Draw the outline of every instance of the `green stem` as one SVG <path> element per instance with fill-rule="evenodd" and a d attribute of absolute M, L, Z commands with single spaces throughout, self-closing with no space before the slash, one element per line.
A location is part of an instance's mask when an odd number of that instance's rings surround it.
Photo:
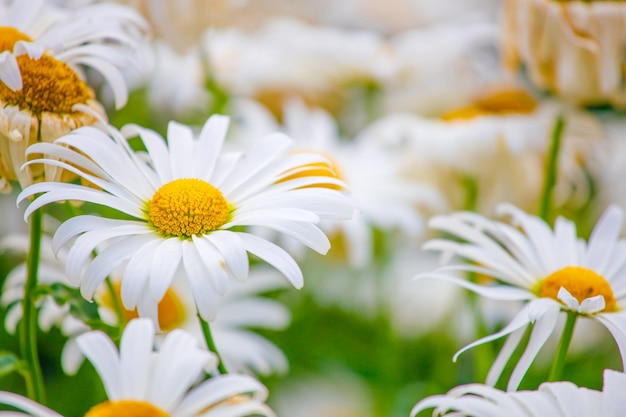
<path fill-rule="evenodd" d="M 208 349 L 212 352 L 215 353 L 218 359 L 218 369 L 221 374 L 228 374 L 227 370 L 219 353 L 213 339 L 209 323 L 207 322 L 198 314 L 198 318 L 199 318 Z"/>
<path fill-rule="evenodd" d="M 42 371 L 39 360 L 37 342 L 37 329 L 36 290 L 38 282 L 38 270 L 41 250 L 42 210 L 37 210 L 30 216 L 30 247 L 27 259 L 27 276 L 24 288 L 24 295 L 22 301 L 23 316 L 20 323 L 19 334 L 19 345 L 22 358 L 27 363 L 27 370 L 25 378 L 27 393 L 30 398 L 40 403 L 45 403 L 45 394 Z"/>
<path fill-rule="evenodd" d="M 575 312 L 567 312 L 567 317 L 566 321 L 558 348 L 558 350 L 551 368 L 548 380 L 549 382 L 562 380 L 561 379 L 564 368 L 566 355 L 572 338 L 575 324 L 578 314 Z"/>
<path fill-rule="evenodd" d="M 556 120 L 552 133 L 550 147 L 545 167 L 545 175 L 542 193 L 540 203 L 539 216 L 543 219 L 547 221 L 550 214 L 552 194 L 554 188 L 556 184 L 558 163 L 558 156 L 560 151 L 562 135 L 565 124 L 564 118 L 560 115 L 559 115 Z"/>

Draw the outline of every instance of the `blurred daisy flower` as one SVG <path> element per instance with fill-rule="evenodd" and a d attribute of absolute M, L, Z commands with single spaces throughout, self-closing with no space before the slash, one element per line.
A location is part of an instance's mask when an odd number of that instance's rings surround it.
<path fill-rule="evenodd" d="M 559 158 L 559 180 L 555 192 L 555 201 L 560 205 L 570 202 L 580 205 L 590 198 L 589 172 L 598 158 L 598 144 L 603 136 L 602 128 L 598 120 L 589 113 L 564 107 L 552 102 L 539 101 L 523 88 L 509 83 L 488 88 L 465 105 L 447 111 L 436 118 L 427 118 L 411 114 L 395 114 L 384 117 L 373 123 L 360 134 L 365 140 L 377 142 L 396 151 L 396 159 L 409 159 L 410 175 L 440 188 L 452 207 L 465 208 L 468 193 L 467 182 L 474 182 L 478 192 L 475 210 L 488 214 L 499 201 L 511 201 L 523 207 L 537 207 L 543 180 L 543 168 L 556 118 L 561 113 L 566 121 Z"/>
<path fill-rule="evenodd" d="M 26 210 L 25 216 L 54 201 L 77 200 L 107 206 L 124 214 L 127 219 L 83 215 L 71 218 L 59 227 L 52 241 L 56 251 L 77 237 L 68 254 L 67 271 L 70 281 L 79 286 L 84 297 L 90 300 L 104 279 L 118 266 L 125 265 L 121 287 L 121 297 L 125 308 L 158 322 L 157 305 L 164 296 L 178 270 L 182 269 L 191 286 L 199 313 L 206 320 L 212 320 L 216 315 L 219 300 L 232 284 L 231 279 L 246 281 L 249 268 L 248 252 L 267 262 L 283 273 L 297 289 L 303 286 L 303 275 L 296 262 L 280 247 L 258 236 L 241 230 L 245 226 L 263 226 L 289 236 L 320 253 L 327 253 L 330 243 L 317 224 L 323 219 L 349 219 L 353 211 L 344 192 L 323 185 L 343 186 L 343 182 L 327 176 L 304 175 L 295 179 L 294 173 L 311 171 L 311 164 L 325 163 L 325 159 L 312 153 L 288 154 L 293 142 L 284 135 L 274 134 L 260 140 L 245 153 L 221 151 L 229 118 L 215 115 L 208 119 L 197 140 L 189 127 L 173 122 L 169 123 L 167 144 L 156 132 L 133 125 L 123 130 L 130 137 L 139 136 L 147 153 L 135 153 L 120 132 L 111 127 L 107 133 L 92 127 L 80 128 L 50 144 L 34 144 L 27 153 L 42 153 L 47 157 L 30 162 L 62 167 L 99 188 L 66 183 L 46 182 L 32 185 L 20 194 L 19 201 L 43 192 Z M 98 248 L 99 254 L 91 261 L 91 252 Z"/>
<path fill-rule="evenodd" d="M 65 9 L 43 0 L 0 1 L 0 191 L 7 192 L 11 187 L 9 181 L 18 180 L 22 188 L 44 177 L 50 180 L 59 180 L 61 171 L 51 167 L 41 170 L 30 168 L 19 170 L 26 160 L 24 154 L 28 145 L 38 142 L 49 142 L 80 126 L 94 124 L 99 116 L 104 118 L 104 112 L 93 91 L 84 81 L 85 75 L 82 67 L 90 67 L 100 72 L 113 90 L 117 107 L 122 107 L 127 100 L 128 92 L 121 72 L 125 67 L 145 65 L 134 54 L 145 40 L 147 29 L 144 20 L 133 10 L 119 5 L 105 4 L 90 5 L 73 9 Z"/>
<path fill-rule="evenodd" d="M 288 367 L 287 359 L 280 349 L 253 329 L 274 330 L 283 330 L 290 323 L 290 312 L 283 304 L 263 296 L 263 293 L 283 289 L 287 282 L 274 271 L 260 266 L 251 268 L 249 278 L 246 282 L 232 286 L 219 302 L 219 309 L 211 327 L 212 337 L 228 372 L 267 375 L 286 372 Z M 158 305 L 159 328 L 166 333 L 178 328 L 184 329 L 195 337 L 202 346 L 206 343 L 196 312 L 193 294 L 185 279 L 179 274 L 173 281 Z M 112 278 L 115 300 L 112 299 L 112 293 L 101 287 L 94 296 L 99 306 L 99 312 L 104 321 L 114 325 L 119 325 L 114 302 L 120 303 L 121 275 L 114 273 Z M 137 310 L 130 311 L 122 308 L 122 319 L 127 322 L 138 316 Z"/>
<path fill-rule="evenodd" d="M 609 103 L 622 108 L 626 105 L 626 88 L 624 84 L 625 64 L 623 51 L 626 44 L 626 28 L 623 23 L 626 16 L 626 4 L 619 1 L 600 1 L 506 0 L 504 10 L 503 54 L 505 63 L 513 69 L 523 64 L 533 83 L 578 104 L 595 105 Z"/>
<path fill-rule="evenodd" d="M 226 366 L 230 371 L 266 375 L 286 372 L 289 364 L 281 350 L 268 340 L 250 329 L 283 330 L 290 322 L 290 312 L 279 302 L 263 297 L 262 293 L 278 290 L 285 287 L 286 281 L 274 271 L 268 268 L 256 267 L 250 271 L 250 279 L 244 284 L 233 286 L 220 302 L 220 309 L 212 325 L 212 336 Z M 111 326 L 123 326 L 138 316 L 136 311 L 125 310 L 120 303 L 121 273 L 112 272 L 111 286 L 101 286 L 93 297 L 98 305 L 90 305 L 93 317 L 89 317 L 82 311 L 75 311 L 77 300 L 56 300 L 52 294 L 42 296 L 37 300 L 39 328 L 47 333 L 53 326 L 58 327 L 63 335 L 67 337 L 61 356 L 61 364 L 64 372 L 71 375 L 76 373 L 84 361 L 84 357 L 76 342 L 78 336 L 90 330 L 92 324 L 90 320 L 98 317 Z M 157 311 L 160 330 L 166 333 L 180 327 L 194 335 L 200 344 L 204 344 L 205 340 L 197 317 L 193 295 L 184 278 L 179 274 L 158 304 Z M 67 252 L 62 249 L 55 256 L 50 238 L 44 235 L 41 244 L 41 259 L 39 265 L 39 285 L 54 288 L 60 285 L 69 288 L 62 294 L 71 297 L 71 286 L 66 273 Z M 7 276 L 0 301 L 6 308 L 5 327 L 13 335 L 22 316 L 22 301 L 26 276 L 26 263 L 14 268 Z M 29 247 L 29 236 L 24 233 L 5 236 L 0 242 L 0 250 L 10 251 L 14 255 L 26 255 Z M 78 302 L 83 299 L 77 294 Z"/>
<path fill-rule="evenodd" d="M 403 175 L 402 166 L 391 151 L 366 140 L 347 141 L 340 136 L 335 120 L 329 113 L 319 108 L 310 108 L 301 99 L 293 98 L 286 102 L 283 112 L 283 123 L 280 127 L 269 114 L 259 117 L 249 105 L 240 117 L 251 121 L 253 132 L 256 125 L 269 130 L 281 129 L 289 136 L 294 138 L 293 153 L 312 152 L 326 158 L 327 162 L 308 166 L 311 171 L 294 174 L 294 178 L 306 175 L 325 175 L 345 182 L 349 187 L 352 199 L 358 212 L 350 221 L 324 221 L 321 228 L 333 239 L 333 253 L 339 255 L 352 266 L 362 268 L 372 261 L 374 250 L 374 229 L 397 232 L 407 239 L 419 239 L 424 229 L 424 213 L 445 210 L 446 204 L 440 192 L 433 187 L 419 183 Z M 293 253 L 298 253 L 298 248 L 293 247 Z"/>
<path fill-rule="evenodd" d="M 510 416 L 539 417 L 594 417 L 598 416 L 613 417 L 621 416 L 626 405 L 623 393 L 626 388 L 626 375 L 612 370 L 604 370 L 604 383 L 602 391 L 598 391 L 576 386 L 570 382 L 555 382 L 542 384 L 537 391 L 506 392 L 487 386 L 479 384 L 472 384 L 460 386 L 453 389 L 445 395 L 436 395 L 425 399 L 416 404 L 410 415 L 413 417 L 423 410 L 435 407 L 432 416 L 466 416 L 481 417 Z"/>
<path fill-rule="evenodd" d="M 346 102 L 348 86 L 358 84 L 377 83 L 393 74 L 393 66 L 381 36 L 373 32 L 341 29 L 330 27 L 312 25 L 293 19 L 273 19 L 250 35 L 233 29 L 220 30 L 207 32 L 204 45 L 208 63 L 217 83 L 234 95 L 257 99 L 276 114 L 280 114 L 284 103 L 293 96 L 300 96 L 307 104 L 323 108 L 334 114 L 338 114 L 342 105 Z"/>
<path fill-rule="evenodd" d="M 516 389 L 541 348 L 555 329 L 560 312 L 566 312 L 573 317 L 580 316 L 598 321 L 607 328 L 617 342 L 623 363 L 626 363 L 626 315 L 623 310 L 626 305 L 626 240 L 619 238 L 623 220 L 623 210 L 611 205 L 599 219 L 588 241 L 576 237 L 576 224 L 561 217 L 557 218 L 553 231 L 542 219 L 527 214 L 510 204 L 499 205 L 499 214 L 510 216 L 512 225 L 487 219 L 475 213 L 463 212 L 432 218 L 429 226 L 450 235 L 451 239 L 434 239 L 424 244 L 424 249 L 439 251 L 447 258 L 456 255 L 469 263 L 443 266 L 431 272 L 419 274 L 417 278 L 434 278 L 449 281 L 483 296 L 497 300 L 526 302 L 512 320 L 500 331 L 471 343 L 455 354 L 455 359 L 466 350 L 502 337 L 508 336 L 487 377 L 487 384 L 494 385 L 520 342 L 528 326 L 533 323 L 530 339 L 508 382 L 508 390 Z M 454 275 L 457 271 L 475 272 L 498 280 L 493 285 L 472 283 Z M 454 236 L 464 242 L 453 241 Z"/>
<path fill-rule="evenodd" d="M 113 341 L 101 332 L 95 331 L 79 336 L 77 341 L 81 351 L 91 362 L 102 380 L 108 400 L 94 406 L 86 413 L 84 417 L 117 417 L 121 415 L 146 415 L 162 417 L 211 417 L 223 416 L 242 417 L 251 415 L 274 416 L 274 414 L 263 402 L 267 396 L 267 389 L 251 377 L 242 375 L 219 375 L 196 385 L 205 369 L 214 367 L 216 359 L 212 353 L 198 347 L 195 339 L 184 331 L 176 330 L 167 335 L 157 352 L 153 352 L 154 328 L 151 321 L 146 319 L 136 319 L 129 324 L 122 337 L 119 352 Z M 0 403 L 15 407 L 28 413 L 0 412 L 0 415 L 31 415 L 39 417 L 63 417 L 58 413 L 19 395 L 7 392 L 0 392 Z"/>

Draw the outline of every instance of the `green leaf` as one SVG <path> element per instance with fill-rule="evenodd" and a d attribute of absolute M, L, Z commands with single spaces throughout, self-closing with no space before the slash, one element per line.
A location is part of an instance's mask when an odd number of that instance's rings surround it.
<path fill-rule="evenodd" d="M 7 351 L 0 351 L 0 377 L 4 377 L 14 372 L 21 372 L 25 367 L 23 361 L 18 358 L 14 353 Z"/>

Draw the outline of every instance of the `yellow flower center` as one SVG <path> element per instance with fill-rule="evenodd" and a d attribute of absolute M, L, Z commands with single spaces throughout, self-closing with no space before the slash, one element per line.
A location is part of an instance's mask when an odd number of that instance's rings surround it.
<path fill-rule="evenodd" d="M 469 106 L 457 109 L 443 115 L 441 118 L 446 121 L 459 120 L 467 120 L 486 115 L 528 114 L 535 110 L 537 103 L 533 97 L 523 90 L 509 89 L 503 89 L 491 93 L 479 98 L 476 102 Z"/>
<path fill-rule="evenodd" d="M 294 173 L 283 178 L 279 183 L 294 179 L 315 176 L 325 177 L 343 180 L 340 170 L 336 161 L 329 155 L 321 151 L 307 150 L 304 149 L 295 151 L 295 153 L 316 153 L 323 156 L 329 162 L 319 162 L 303 165 L 297 168 L 309 168 L 295 173 Z M 334 184 L 317 184 L 302 188 L 316 187 L 320 187 L 338 190 L 342 190 L 342 187 Z"/>
<path fill-rule="evenodd" d="M 19 41 L 23 41 L 32 42 L 32 38 L 13 27 L 7 26 L 0 26 L 0 52 L 8 51 L 12 52 L 14 47 L 15 43 Z"/>
<path fill-rule="evenodd" d="M 96 405 L 87 412 L 84 417 L 171 417 L 168 413 L 147 402 L 134 400 L 120 400 L 118 401 L 107 401 Z"/>
<path fill-rule="evenodd" d="M 150 224 L 161 234 L 167 237 L 177 236 L 182 238 L 189 239 L 194 235 L 203 235 L 215 230 L 227 222 L 230 216 L 229 204 L 218 189 L 203 180 L 186 178 L 175 180 L 164 185 L 157 191 L 148 203 L 147 213 Z"/>
<path fill-rule="evenodd" d="M 5 105 L 12 105 L 24 110 L 29 110 L 34 114 L 38 115 L 45 111 L 58 114 L 71 113 L 73 105 L 80 103 L 85 104 L 94 97 L 92 91 L 67 64 L 48 55 L 44 55 L 37 59 L 32 59 L 26 55 L 20 55 L 17 59 L 22 79 L 23 86 L 21 90 L 13 91 L 3 83 L 0 83 L 0 102 Z"/>
<path fill-rule="evenodd" d="M 600 275 L 594 271 L 586 268 L 574 266 L 569 266 L 556 271 L 540 281 L 537 293 L 541 297 L 548 297 L 558 300 L 557 295 L 561 287 L 565 288 L 571 295 L 577 299 L 579 303 L 588 298 L 600 295 L 604 297 L 605 303 L 605 307 L 603 311 L 611 312 L 616 310 L 616 301 L 610 284 Z"/>
<path fill-rule="evenodd" d="M 186 317 L 186 312 L 184 304 L 173 289 L 169 287 L 164 296 L 158 304 L 158 319 L 161 330 L 169 331 L 181 326 Z M 115 301 L 109 291 L 103 292 L 98 301 L 102 305 L 114 311 L 117 302 L 121 307 L 121 282 L 115 282 L 113 288 L 116 298 Z M 138 313 L 136 309 L 132 310 L 127 310 L 122 305 L 122 312 L 125 323 L 129 322 L 133 319 L 138 317 Z"/>

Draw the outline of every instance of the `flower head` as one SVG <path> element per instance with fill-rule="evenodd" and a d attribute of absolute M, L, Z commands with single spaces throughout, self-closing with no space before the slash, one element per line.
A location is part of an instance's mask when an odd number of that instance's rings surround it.
<path fill-rule="evenodd" d="M 273 412 L 263 403 L 268 394 L 266 388 L 251 377 L 240 375 L 220 375 L 195 385 L 206 368 L 211 369 L 216 363 L 216 357 L 207 350 L 199 348 L 194 338 L 181 330 L 171 332 L 162 343 L 158 352 L 153 352 L 154 328 L 150 320 L 137 318 L 129 324 L 123 334 L 119 351 L 110 338 L 98 331 L 90 332 L 78 337 L 78 345 L 83 354 L 90 360 L 102 380 L 108 400 L 94 406 L 86 413 L 84 417 L 111 417 L 144 415 L 156 417 L 206 417 L 228 415 L 240 417 L 251 415 L 274 416 Z M 10 405 L 40 417 L 61 417 L 57 413 L 16 394 L 0 391 L 0 403 Z"/>
<path fill-rule="evenodd" d="M 561 217 L 557 219 L 553 231 L 542 219 L 530 215 L 511 205 L 501 205 L 498 212 L 511 216 L 513 225 L 489 220 L 475 213 L 465 212 L 436 217 L 431 220 L 431 226 L 465 241 L 460 243 L 449 239 L 433 239 L 424 245 L 425 249 L 438 251 L 447 256 L 457 256 L 473 263 L 444 266 L 430 273 L 419 274 L 420 278 L 431 277 L 449 281 L 489 298 L 500 300 L 527 302 L 507 326 L 500 331 L 470 344 L 457 353 L 454 358 L 469 348 L 509 335 L 487 378 L 487 384 L 495 384 L 530 323 L 535 323 L 525 352 L 514 369 L 508 384 L 509 389 L 516 389 L 540 349 L 554 330 L 559 312 L 564 311 L 599 321 L 611 332 L 621 352 L 622 360 L 626 364 L 626 272 L 626 241 L 619 239 L 623 217 L 623 211 L 615 206 L 608 207 L 600 219 L 587 242 L 577 237 L 575 224 Z M 475 284 L 454 276 L 456 270 L 480 273 L 496 279 L 497 285 Z"/>
<path fill-rule="evenodd" d="M 16 0 L 0 3 L 0 111 L 0 191 L 6 192 L 12 189 L 9 181 L 18 180 L 22 188 L 42 179 L 60 180 L 62 171 L 51 167 L 42 170 L 33 168 L 20 169 L 26 161 L 25 150 L 31 144 L 38 142 L 50 142 L 78 127 L 93 124 L 106 116 L 101 105 L 96 101 L 94 91 L 85 83 L 83 67 L 90 67 L 100 72 L 108 82 L 115 96 L 116 106 L 121 107 L 126 103 L 128 93 L 121 71 L 130 65 L 146 65 L 146 62 L 135 62 L 137 50 L 145 37 L 146 27 L 141 17 L 130 9 L 119 5 L 105 4 L 90 5 L 74 9 L 65 9 L 41 0 Z"/>
<path fill-rule="evenodd" d="M 25 216 L 48 203 L 70 199 L 86 201 L 107 206 L 130 216 L 129 220 L 85 215 L 72 218 L 61 225 L 54 236 L 53 245 L 58 249 L 77 237 L 69 251 L 67 269 L 70 280 L 80 285 L 83 296 L 91 299 L 99 285 L 114 268 L 125 264 L 120 294 L 127 310 L 138 308 L 139 316 L 150 316 L 157 321 L 157 306 L 169 287 L 176 272 L 181 269 L 191 285 L 199 312 L 204 319 L 211 320 L 215 315 L 219 298 L 228 290 L 232 278 L 243 282 L 248 276 L 248 251 L 279 269 L 299 289 L 303 284 L 302 272 L 293 259 L 280 247 L 256 235 L 240 230 L 247 226 L 262 226 L 282 233 L 321 253 L 327 252 L 331 244 L 317 225 L 322 219 L 349 218 L 353 211 L 343 192 L 321 186 L 325 184 L 344 185 L 340 180 L 323 176 L 287 177 L 300 170 L 308 171 L 307 165 L 325 161 L 321 156 L 309 153 L 287 154 L 292 140 L 280 134 L 268 136 L 245 153 L 221 152 L 228 121 L 226 117 L 212 116 L 204 126 L 197 140 L 190 128 L 173 122 L 169 124 L 167 145 L 155 132 L 135 126 L 127 126 L 124 132 L 132 136 L 139 135 L 147 150 L 146 156 L 134 152 L 119 132 L 111 128 L 108 134 L 91 127 L 81 128 L 51 144 L 35 144 L 27 153 L 43 153 L 47 158 L 30 162 L 62 167 L 101 189 L 80 185 L 49 182 L 35 184 L 22 192 L 18 200 L 44 192 L 26 210 Z M 96 248 L 101 252 L 91 261 L 91 252 Z"/>

